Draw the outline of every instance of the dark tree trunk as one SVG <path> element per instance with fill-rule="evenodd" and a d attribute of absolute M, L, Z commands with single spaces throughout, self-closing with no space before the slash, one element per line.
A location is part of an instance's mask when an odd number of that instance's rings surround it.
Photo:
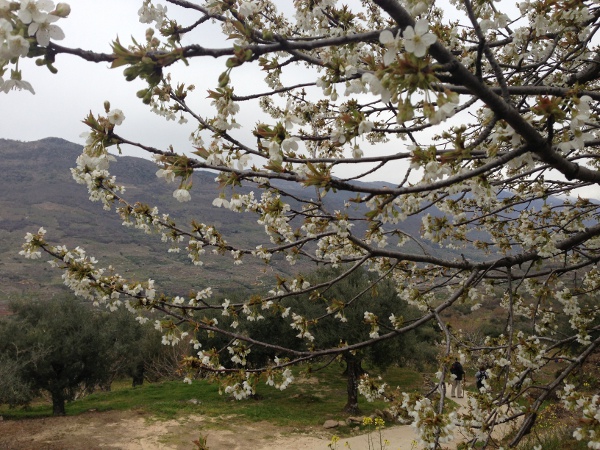
<path fill-rule="evenodd" d="M 364 374 L 361 363 L 361 359 L 355 355 L 349 354 L 345 354 L 344 359 L 346 363 L 346 369 L 344 373 L 347 377 L 347 402 L 344 408 L 344 411 L 351 414 L 358 414 L 360 411 L 358 407 L 358 383 L 360 376 Z"/>
<path fill-rule="evenodd" d="M 143 385 L 145 368 L 144 362 L 139 362 L 133 370 L 132 377 L 132 387 L 140 386 Z"/>
<path fill-rule="evenodd" d="M 53 411 L 53 416 L 63 416 L 66 414 L 65 407 L 65 399 L 62 391 L 57 392 L 51 392 L 52 397 Z"/>

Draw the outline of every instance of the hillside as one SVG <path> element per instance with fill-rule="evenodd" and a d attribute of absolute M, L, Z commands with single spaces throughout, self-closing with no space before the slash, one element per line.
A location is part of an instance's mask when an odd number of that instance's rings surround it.
<path fill-rule="evenodd" d="M 18 255 L 26 232 L 36 232 L 40 226 L 46 227 L 49 242 L 71 246 L 80 245 L 97 258 L 102 266 L 113 265 L 119 273 L 140 279 L 153 278 L 165 290 L 171 293 L 186 294 L 189 289 L 201 289 L 209 285 L 221 292 L 259 289 L 266 277 L 273 277 L 273 272 L 312 271 L 313 265 L 301 264 L 293 267 L 275 262 L 273 267 L 246 263 L 232 268 L 229 258 L 207 257 L 199 278 L 199 269 L 191 265 L 184 254 L 167 253 L 168 247 L 155 236 L 147 236 L 121 225 L 121 221 L 116 213 L 103 210 L 100 204 L 89 202 L 86 188 L 72 180 L 70 171 L 81 151 L 81 146 L 56 138 L 47 138 L 36 142 L 22 142 L 0 139 L 0 151 L 3 176 L 0 180 L 0 211 L 0 272 L 2 288 L 0 303 L 17 296 L 49 297 L 64 292 L 59 272 L 40 262 L 27 260 Z M 117 157 L 119 161 L 110 168 L 118 181 L 125 182 L 127 198 L 157 206 L 161 212 L 167 212 L 180 223 L 189 223 L 193 218 L 219 227 L 229 241 L 242 243 L 248 249 L 265 240 L 262 229 L 253 216 L 236 214 L 211 205 L 217 191 L 213 173 L 199 171 L 194 174 L 194 188 L 191 202 L 182 204 L 173 201 L 172 194 L 174 188 L 155 176 L 156 166 L 148 160 L 131 157 Z M 330 210 L 342 210 L 348 193 L 329 193 L 326 198 Z M 412 218 L 403 223 L 404 229 L 413 235 L 418 235 L 420 218 Z M 298 197 L 308 197 L 312 191 L 297 186 L 285 185 L 286 189 Z"/>
<path fill-rule="evenodd" d="M 200 280 L 197 268 L 188 263 L 185 255 L 168 253 L 166 245 L 155 236 L 147 236 L 121 225 L 121 221 L 116 213 L 103 210 L 100 204 L 89 202 L 86 186 L 76 184 L 69 172 L 81 150 L 80 146 L 55 138 L 48 138 L 35 142 L 19 142 L 0 139 L 0 151 L 3 176 L 0 180 L 0 211 L 0 272 L 2 288 L 0 302 L 16 296 L 30 296 L 49 297 L 64 292 L 59 272 L 38 261 L 27 260 L 18 255 L 26 232 L 37 231 L 40 226 L 45 226 L 50 242 L 82 246 L 105 266 L 111 264 L 126 275 L 142 278 L 152 277 L 163 287 L 171 292 L 184 293 L 191 288 L 201 288 L 211 285 L 227 290 L 240 288 L 253 289 L 260 284 L 260 278 L 266 274 L 249 265 L 235 266 L 235 273 L 223 258 L 207 259 Z M 120 157 L 112 169 L 118 180 L 126 181 L 127 197 L 157 205 L 161 212 L 169 212 L 171 216 L 188 223 L 193 216 L 223 228 L 228 236 L 243 238 L 247 243 L 258 242 L 262 230 L 251 217 L 211 206 L 216 192 L 213 175 L 207 172 L 199 172 L 194 175 L 194 194 L 192 202 L 180 205 L 172 199 L 173 185 L 169 186 L 155 176 L 156 166 L 151 162 L 140 158 Z"/>

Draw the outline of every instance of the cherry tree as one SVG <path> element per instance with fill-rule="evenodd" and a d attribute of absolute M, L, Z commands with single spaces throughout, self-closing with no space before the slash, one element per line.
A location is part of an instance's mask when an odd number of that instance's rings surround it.
<path fill-rule="evenodd" d="M 201 274 L 204 254 L 211 251 L 236 264 L 269 264 L 275 256 L 292 265 L 301 260 L 345 268 L 341 276 L 313 286 L 302 277 L 275 278 L 269 292 L 215 305 L 211 285 L 183 297 L 162 292 L 153 280 L 129 280 L 79 249 L 54 244 L 43 229 L 27 235 L 22 255 L 34 259 L 46 255 L 63 274 L 65 284 L 81 297 L 111 308 L 126 307 L 145 321 L 147 309 L 165 314 L 156 324 L 169 344 L 189 339 L 197 353 L 185 361 L 191 372 L 200 368 L 223 376 L 227 392 L 243 399 L 261 379 L 283 390 L 293 379 L 289 366 L 316 358 L 332 357 L 402 335 L 434 320 L 439 329 L 442 350 L 437 377 L 439 399 L 405 394 L 400 401 L 416 421 L 422 446 L 438 449 L 451 439 L 454 427 L 463 425 L 472 444 L 492 445 L 494 426 L 514 422 L 519 430 L 508 445 L 515 447 L 534 426 L 541 404 L 558 390 L 564 404 L 583 415 L 575 436 L 599 449 L 599 398 L 576 390 L 571 375 L 600 345 L 596 295 L 600 285 L 598 204 L 588 198 L 600 180 L 598 152 L 600 54 L 597 45 L 600 10 L 593 1 L 510 1 L 432 0 L 297 0 L 293 2 L 222 0 L 144 0 L 138 16 L 150 29 L 130 43 L 115 39 L 110 54 L 60 46 L 61 22 L 68 19 L 70 6 L 45 0 L 0 0 L 0 89 L 34 89 L 18 62 L 29 57 L 54 72 L 58 55 L 111 64 L 127 79 L 146 82 L 136 95 L 154 114 L 196 124 L 189 147 L 160 148 L 129 139 L 118 131 L 127 113 L 105 104 L 105 110 L 89 114 L 87 143 L 72 172 L 76 181 L 87 186 L 91 200 L 115 210 L 126 224 L 153 235 L 186 252 Z M 178 223 L 154 206 L 135 202 L 109 172 L 114 160 L 108 150 L 132 146 L 156 160 L 158 176 L 174 184 L 173 201 L 194 201 L 193 175 L 196 170 L 213 169 L 222 190 L 212 205 L 255 217 L 266 238 L 256 249 L 235 245 L 209 222 Z M 324 349 L 312 345 L 321 317 L 304 317 L 286 306 L 286 297 L 303 293 L 322 300 L 322 315 L 342 318 L 352 299 L 329 298 L 326 289 L 361 266 L 392 282 L 403 300 L 419 308 L 420 316 L 410 320 L 363 311 L 369 339 Z M 473 397 L 467 414 L 449 413 L 444 386 L 450 378 L 446 365 L 452 356 L 466 357 L 477 350 L 492 362 L 482 394 Z M 504 333 L 475 346 L 458 330 L 448 327 L 443 316 L 461 303 L 476 307 L 492 296 L 505 313 Z M 238 331 L 240 321 L 258 321 L 265 310 L 278 313 L 306 342 L 306 350 L 287 349 Z M 280 355 L 268 366 L 246 369 L 245 354 L 252 345 L 264 345 Z M 227 356 L 202 346 L 202 335 L 219 333 L 231 340 Z M 345 209 L 329 210 L 325 196 L 338 192 L 350 193 Z M 202 78 L 202 64 L 221 64 L 223 73 L 214 81 Z M 176 79 L 176 68 L 183 64 L 198 68 L 198 79 Z M 540 375 L 557 357 L 564 361 L 551 380 Z M 384 391 L 370 379 L 361 388 L 370 397 Z M 262 81 L 248 83 L 247 68 L 262 70 Z M 411 233 L 402 225 L 418 216 L 421 231 Z M 213 38 L 186 43 L 207 28 Z M 259 107 L 262 115 L 241 115 L 246 106 Z M 293 184 L 305 187 L 302 197 L 285 188 Z M 558 333 L 558 319 L 568 321 L 568 333 Z M 169 14 L 183 9 L 185 21 L 175 21 Z M 220 360 L 229 357 L 238 367 L 225 369 Z M 181 324 L 190 324 L 197 333 L 189 336 Z"/>

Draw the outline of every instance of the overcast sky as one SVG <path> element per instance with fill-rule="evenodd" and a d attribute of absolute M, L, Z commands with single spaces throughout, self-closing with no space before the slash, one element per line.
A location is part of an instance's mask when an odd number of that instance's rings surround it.
<path fill-rule="evenodd" d="M 58 137 L 80 144 L 85 142 L 80 135 L 88 129 L 81 121 L 91 110 L 96 114 L 103 112 L 104 100 L 110 101 L 111 107 L 122 109 L 127 119 L 115 131 L 128 139 L 165 149 L 172 144 L 176 151 L 192 151 L 188 137 L 194 129 L 194 124 L 180 125 L 156 116 L 134 94 L 146 84 L 140 81 L 126 82 L 122 74 L 123 68 L 110 69 L 107 63 L 96 64 L 83 61 L 74 56 L 61 54 L 57 58 L 55 66 L 60 73 L 53 75 L 44 67 L 36 67 L 31 59 L 20 62 L 24 79 L 32 83 L 36 94 L 25 91 L 11 91 L 8 95 L 0 94 L 0 109 L 3 119 L 0 123 L 0 138 L 28 141 L 33 141 L 47 137 Z M 65 32 L 66 38 L 56 43 L 69 47 L 111 53 L 110 43 L 118 37 L 125 46 L 131 43 L 131 36 L 143 42 L 146 29 L 151 25 L 139 23 L 137 12 L 143 0 L 70 0 L 71 15 L 56 22 Z M 206 116 L 215 113 L 209 105 L 206 90 L 216 87 L 218 77 L 225 69 L 225 59 L 196 58 L 188 68 L 178 63 L 167 70 L 173 73 L 175 79 L 195 84 L 196 90 L 191 104 Z M 238 95 L 268 91 L 263 75 L 254 64 L 234 69 L 232 77 Z M 199 42 L 210 47 L 229 47 L 231 42 L 224 42 L 220 30 L 215 26 L 212 33 L 204 26 L 200 32 L 184 38 L 184 44 Z M 256 124 L 262 113 L 255 104 L 242 104 L 237 121 L 246 126 Z M 172 5 L 167 5 L 170 17 L 174 17 L 183 25 L 190 25 L 198 17 Z M 305 82 L 306 78 L 297 78 L 306 68 L 285 71 L 285 83 Z M 278 8 L 292 12 L 292 0 L 277 1 Z M 238 137 L 250 137 L 248 128 L 231 132 Z M 124 154 L 148 157 L 145 152 L 133 152 L 123 146 Z M 395 140 L 393 151 L 403 150 L 405 144 Z"/>
<path fill-rule="evenodd" d="M 95 113 L 103 112 L 103 101 L 108 100 L 113 108 L 123 109 L 126 117 L 124 125 L 116 130 L 125 137 L 149 143 L 162 148 L 173 143 L 178 148 L 189 146 L 188 137 L 193 128 L 192 123 L 185 126 L 170 124 L 154 115 L 134 94 L 145 85 L 140 81 L 126 82 L 122 73 L 124 68 L 109 69 L 108 63 L 93 64 L 70 55 L 58 55 L 55 66 L 60 73 L 53 75 L 44 67 L 35 67 L 32 60 L 20 62 L 23 78 L 33 84 L 36 94 L 25 91 L 11 91 L 8 95 L 0 93 L 0 110 L 2 117 L 0 124 L 0 138 L 30 141 L 51 137 L 58 137 L 81 144 L 85 141 L 79 135 L 88 129 L 81 121 L 91 110 Z M 58 43 L 65 46 L 110 53 L 110 43 L 118 36 L 123 44 L 131 44 L 131 35 L 143 43 L 145 31 L 150 25 L 139 23 L 137 12 L 143 1 L 139 0 L 71 0 L 71 16 L 56 23 L 65 31 L 66 38 Z M 225 59 L 202 63 L 202 70 L 198 74 L 198 63 L 193 69 L 174 69 L 185 74 L 185 80 L 198 85 L 198 95 L 205 96 L 206 89 L 215 85 L 219 74 L 224 70 Z M 179 14 L 183 24 L 191 23 Z M 169 12 L 178 10 L 170 5 Z"/>

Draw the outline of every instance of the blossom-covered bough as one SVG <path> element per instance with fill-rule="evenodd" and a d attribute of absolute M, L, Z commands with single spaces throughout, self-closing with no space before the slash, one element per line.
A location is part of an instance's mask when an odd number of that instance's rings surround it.
<path fill-rule="evenodd" d="M 44 230 L 28 235 L 21 254 L 34 259 L 45 253 L 63 272 L 64 282 L 78 295 L 111 308 L 123 306 L 147 320 L 146 310 L 165 313 L 157 323 L 167 344 L 189 339 L 198 352 L 184 362 L 192 372 L 198 368 L 226 376 L 226 390 L 240 399 L 252 393 L 260 379 L 283 390 L 292 380 L 290 365 L 357 349 L 403 334 L 432 321 L 438 324 L 442 349 L 436 399 L 406 394 L 399 400 L 415 420 L 423 446 L 438 449 L 452 438 L 455 425 L 464 426 L 471 444 L 494 445 L 494 426 L 513 421 L 518 428 L 508 446 L 514 446 L 535 427 L 536 414 L 547 397 L 558 391 L 566 404 L 584 415 L 575 436 L 600 449 L 600 405 L 597 397 L 576 391 L 569 377 L 600 345 L 597 293 L 600 286 L 600 231 L 598 203 L 585 198 L 600 182 L 599 102 L 600 54 L 597 44 L 600 10 L 595 2 L 524 0 L 515 7 L 510 1 L 359 0 L 297 0 L 293 2 L 223 0 L 142 2 L 138 18 L 152 28 L 131 46 L 115 40 L 111 54 L 65 47 L 54 42 L 64 36 L 58 24 L 69 16 L 69 6 L 45 0 L 0 1 L 0 90 L 33 89 L 17 64 L 26 57 L 53 71 L 57 55 L 67 54 L 93 62 L 105 61 L 123 70 L 126 80 L 141 79 L 148 85 L 136 94 L 156 115 L 197 123 L 189 148 L 157 148 L 128 140 L 117 132 L 126 115 L 106 102 L 104 111 L 84 118 L 90 130 L 85 148 L 72 172 L 76 181 L 87 186 L 91 199 L 116 210 L 127 224 L 185 250 L 194 264 L 201 266 L 206 250 L 230 258 L 233 264 L 267 264 L 278 254 L 291 265 L 302 259 L 348 268 L 341 277 L 313 287 L 302 278 L 274 279 L 271 290 L 236 303 L 214 304 L 210 285 L 183 298 L 159 291 L 152 280 L 140 282 L 123 278 L 113 267 L 103 268 L 83 251 L 50 244 Z M 156 208 L 132 200 L 109 171 L 113 159 L 108 150 L 130 145 L 151 154 L 159 167 L 157 176 L 178 184 L 172 196 L 179 201 L 193 201 L 193 171 L 213 169 L 223 189 L 212 205 L 255 216 L 267 237 L 256 249 L 234 246 L 209 222 L 177 223 Z M 422 315 L 409 320 L 363 312 L 370 339 L 322 349 L 311 344 L 320 327 L 318 317 L 305 317 L 286 306 L 286 297 L 303 292 L 322 299 L 323 313 L 342 319 L 352 300 L 328 298 L 326 287 L 361 266 L 395 282 L 400 298 L 418 307 Z M 467 414 L 449 414 L 444 390 L 451 355 L 493 361 L 482 394 L 473 397 Z M 444 314 L 461 303 L 476 308 L 490 296 L 504 312 L 504 334 L 475 343 L 445 323 Z M 307 341 L 306 350 L 288 349 L 237 331 L 240 321 L 258 321 L 267 310 L 278 314 Z M 202 64 L 207 59 L 224 67 L 218 80 L 177 80 L 169 71 L 172 66 Z M 279 355 L 268 367 L 246 368 L 246 357 L 253 345 L 265 345 Z M 231 340 L 226 355 L 202 346 L 202 336 L 219 332 Z M 343 191 L 353 194 L 343 210 L 328 210 L 325 195 Z M 223 41 L 186 43 L 206 26 L 222 31 Z M 264 115 L 246 122 L 238 111 L 245 104 L 259 105 Z M 247 65 L 261 68 L 264 82 L 248 83 L 241 74 Z M 384 393 L 372 380 L 365 380 L 361 390 L 368 396 Z M 422 221 L 420 233 L 410 233 L 403 225 L 415 215 Z M 562 362 L 551 380 L 539 374 L 558 358 Z M 305 187 L 302 199 L 285 190 L 290 182 Z M 169 18 L 170 11 L 185 9 L 185 24 Z M 194 86 L 209 89 L 208 101 L 194 97 Z M 225 327 L 211 310 L 232 318 Z M 197 333 L 188 335 L 180 325 L 189 323 Z M 362 180 L 386 180 L 389 184 L 362 184 Z M 231 359 L 226 369 L 221 358 Z"/>

